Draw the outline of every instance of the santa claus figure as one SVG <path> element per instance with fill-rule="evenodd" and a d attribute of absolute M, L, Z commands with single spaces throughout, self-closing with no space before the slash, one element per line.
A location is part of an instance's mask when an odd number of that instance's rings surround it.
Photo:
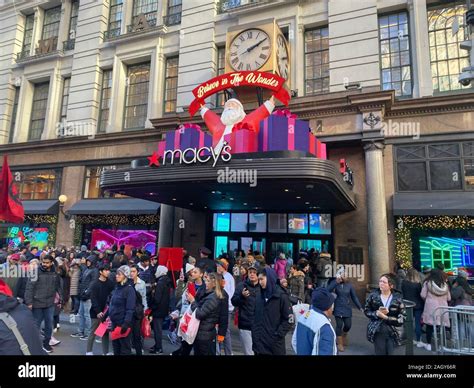
<path fill-rule="evenodd" d="M 225 103 L 223 111 L 220 118 L 217 114 L 203 105 L 201 107 L 201 114 L 207 126 L 213 137 L 213 147 L 216 152 L 220 151 L 224 145 L 224 136 L 244 128 L 254 131 L 258 133 L 260 122 L 270 115 L 275 107 L 275 101 L 273 96 L 258 108 L 247 115 L 244 110 L 243 106 L 239 100 L 235 99 L 230 99 Z"/>

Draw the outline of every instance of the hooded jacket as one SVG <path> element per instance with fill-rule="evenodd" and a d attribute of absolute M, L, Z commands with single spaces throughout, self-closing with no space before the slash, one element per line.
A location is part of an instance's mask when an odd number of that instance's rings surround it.
<path fill-rule="evenodd" d="M 290 317 L 292 314 L 292 310 L 288 295 L 284 289 L 277 283 L 277 276 L 274 270 L 270 268 L 265 268 L 267 280 L 266 288 L 261 290 L 260 296 L 256 300 L 255 316 L 252 331 L 253 350 L 256 354 L 267 355 L 286 355 L 285 337 L 290 329 Z"/>
<path fill-rule="evenodd" d="M 292 296 L 296 297 L 299 301 L 303 302 L 305 299 L 305 287 L 304 282 L 305 276 L 304 272 L 298 270 L 298 271 L 294 272 L 294 274 L 289 276 L 288 282 L 288 286 L 291 297 Z"/>
<path fill-rule="evenodd" d="M 136 292 L 132 282 L 129 280 L 122 284 L 117 284 L 111 296 L 108 310 L 106 316 L 110 317 L 113 327 L 124 325 L 130 327 L 132 322 L 133 315 L 135 311 L 136 301 Z"/>
<path fill-rule="evenodd" d="M 425 281 L 420 295 L 425 301 L 422 317 L 424 324 L 435 325 L 435 323 L 440 326 L 441 322 L 441 311 L 436 309 L 440 307 L 447 307 L 451 297 L 447 283 L 443 283 L 440 287 L 434 281 Z M 443 314 L 443 326 L 450 327 L 449 314 Z"/>
<path fill-rule="evenodd" d="M 79 281 L 79 296 L 81 300 L 85 301 L 90 299 L 90 288 L 93 282 L 98 279 L 99 275 L 98 273 L 98 269 L 94 267 L 95 261 L 93 261 L 90 267 L 86 267 L 81 273 Z"/>
<path fill-rule="evenodd" d="M 336 300 L 335 298 L 333 315 L 339 317 L 352 317 L 352 311 L 351 300 L 358 309 L 362 309 L 362 306 L 355 292 L 355 290 L 352 284 L 347 282 L 337 283 L 336 280 L 333 280 L 328 287 L 328 291 L 334 292 L 337 296 Z"/>
<path fill-rule="evenodd" d="M 45 355 L 42 349 L 41 339 L 40 334 L 35 322 L 31 311 L 24 305 L 19 303 L 15 298 L 2 294 L 0 294 L 0 313 L 8 313 L 16 322 L 18 329 L 27 345 L 31 355 Z M 14 356 L 23 355 L 18 342 L 12 331 L 8 328 L 2 320 L 0 320 L 0 356 L 9 355 Z"/>

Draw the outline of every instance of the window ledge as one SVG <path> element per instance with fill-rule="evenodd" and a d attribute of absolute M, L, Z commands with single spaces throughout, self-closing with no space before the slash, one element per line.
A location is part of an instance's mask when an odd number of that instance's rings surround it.
<path fill-rule="evenodd" d="M 119 35 L 115 37 L 107 38 L 106 39 L 104 34 L 103 43 L 108 44 L 114 45 L 118 43 L 127 42 L 146 37 L 152 36 L 156 34 L 165 34 L 168 30 L 167 26 L 163 25 L 159 25 L 153 27 L 142 30 L 127 33 Z"/>
<path fill-rule="evenodd" d="M 16 62 L 18 65 L 26 63 L 34 63 L 54 58 L 54 59 L 63 57 L 65 55 L 64 54 L 63 50 L 55 50 L 48 53 L 42 54 L 37 54 L 32 56 L 24 57 L 20 59 L 17 59 Z"/>

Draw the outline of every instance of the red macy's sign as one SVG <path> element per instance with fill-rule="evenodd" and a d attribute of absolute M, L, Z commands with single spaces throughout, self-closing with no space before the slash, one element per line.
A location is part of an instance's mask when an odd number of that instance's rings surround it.
<path fill-rule="evenodd" d="M 191 117 L 198 111 L 206 98 L 220 91 L 230 88 L 234 88 L 240 86 L 251 86 L 269 89 L 275 92 L 274 96 L 284 104 L 288 105 L 290 97 L 286 89 L 282 88 L 285 82 L 285 79 L 274 74 L 270 73 L 254 71 L 242 71 L 240 72 L 236 72 L 224 74 L 211 79 L 200 85 L 193 90 L 193 93 L 196 99 L 189 105 L 189 110 Z"/>

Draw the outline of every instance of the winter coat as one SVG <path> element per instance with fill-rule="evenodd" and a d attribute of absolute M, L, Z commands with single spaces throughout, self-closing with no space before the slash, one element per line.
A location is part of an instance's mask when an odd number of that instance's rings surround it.
<path fill-rule="evenodd" d="M 274 268 L 275 272 L 276 272 L 279 279 L 282 279 L 286 277 L 286 270 L 287 260 L 278 258 L 275 263 Z"/>
<path fill-rule="evenodd" d="M 368 341 L 374 343 L 375 335 L 379 330 L 381 325 L 387 325 L 391 331 L 390 334 L 391 337 L 397 345 L 401 345 L 401 336 L 400 329 L 404 322 L 406 315 L 405 304 L 404 306 L 402 294 L 394 290 L 392 292 L 392 299 L 388 308 L 388 318 L 387 320 L 377 317 L 376 312 L 384 305 L 381 298 L 381 291 L 378 289 L 369 294 L 366 300 L 364 311 L 365 315 L 370 319 L 367 329 L 367 337 Z"/>
<path fill-rule="evenodd" d="M 77 265 L 73 265 L 75 266 L 71 266 L 69 270 L 69 274 L 71 279 L 70 288 L 70 295 L 73 296 L 77 296 L 79 293 L 79 280 L 81 272 L 80 267 Z"/>
<path fill-rule="evenodd" d="M 137 281 L 138 282 L 134 284 L 136 291 L 140 294 L 142 301 L 142 305 L 143 303 L 144 310 L 148 309 L 147 296 L 147 292 L 145 283 L 142 279 L 138 278 Z"/>
<path fill-rule="evenodd" d="M 92 319 L 97 319 L 98 314 L 104 311 L 108 300 L 111 294 L 115 287 L 115 283 L 114 283 L 108 279 L 106 281 L 102 281 L 98 278 L 91 286 L 91 304 L 90 315 Z"/>
<path fill-rule="evenodd" d="M 135 311 L 136 301 L 136 292 L 133 285 L 129 280 L 124 284 L 117 284 L 111 296 L 108 310 L 106 314 L 111 320 L 113 328 L 124 325 L 131 326 L 133 315 Z"/>
<path fill-rule="evenodd" d="M 317 278 L 320 279 L 327 279 L 328 277 L 326 273 L 328 268 L 328 267 L 332 267 L 332 262 L 331 258 L 327 257 L 319 257 L 316 267 L 317 267 Z"/>
<path fill-rule="evenodd" d="M 303 302 L 305 299 L 305 289 L 304 280 L 305 276 L 304 272 L 300 271 L 296 271 L 295 273 L 288 278 L 288 285 L 290 296 L 296 297 L 299 301 Z"/>
<path fill-rule="evenodd" d="M 229 308 L 229 296 L 225 290 L 224 288 L 222 291 L 223 292 L 224 298 L 220 300 L 220 305 L 219 303 L 220 308 L 218 326 L 218 333 L 216 333 L 220 336 L 225 336 L 227 332 L 228 327 L 231 322 L 229 322 L 229 313 L 230 315 Z"/>
<path fill-rule="evenodd" d="M 213 290 L 206 290 L 203 295 L 192 304 L 192 310 L 196 312 L 196 318 L 200 321 L 199 328 L 197 333 L 196 340 L 205 341 L 212 340 L 216 335 L 216 331 L 215 326 L 219 323 L 220 317 L 221 307 L 220 305 L 221 301 Z"/>
<path fill-rule="evenodd" d="M 150 301 L 150 307 L 152 311 L 152 316 L 155 318 L 165 318 L 169 313 L 170 295 L 170 291 L 171 285 L 168 276 L 165 275 L 158 278 L 156 285 L 154 293 L 152 293 Z"/>
<path fill-rule="evenodd" d="M 238 285 L 232 298 L 231 297 L 231 302 L 234 306 L 238 308 L 238 325 L 239 329 L 246 330 L 251 330 L 254 321 L 256 300 L 260 295 L 260 288 L 259 284 L 253 285 L 252 284 L 249 279 L 248 279 Z M 241 293 L 245 287 L 250 293 L 249 297 L 245 298 Z"/>
<path fill-rule="evenodd" d="M 40 265 L 37 272 L 38 275 L 36 280 L 29 278 L 27 282 L 25 293 L 25 305 L 33 305 L 33 308 L 47 308 L 53 306 L 56 293 L 61 293 L 60 284 L 60 279 L 53 266 L 48 270 L 46 270 Z"/>
<path fill-rule="evenodd" d="M 86 267 L 81 273 L 79 281 L 79 296 L 81 300 L 86 301 L 90 299 L 90 287 L 94 281 L 98 279 L 99 276 L 97 268 L 90 267 Z"/>
<path fill-rule="evenodd" d="M 280 286 L 276 285 L 272 295 L 266 302 L 262 291 L 256 301 L 256 305 L 254 322 L 252 332 L 253 349 L 256 354 L 267 355 L 286 355 L 285 337 L 290 329 L 290 325 L 289 321 L 292 310 L 287 292 Z"/>
<path fill-rule="evenodd" d="M 333 315 L 339 317 L 352 317 L 352 311 L 351 300 L 358 309 L 362 309 L 362 306 L 355 292 L 355 290 L 352 284 L 347 282 L 338 283 L 334 279 L 328 286 L 328 292 L 334 292 L 337 296 L 334 303 L 334 308 Z"/>
<path fill-rule="evenodd" d="M 146 284 L 152 284 L 154 279 L 154 277 L 151 271 L 151 266 L 149 266 L 146 268 L 143 267 L 141 262 L 139 265 L 138 263 L 138 275 L 145 283 Z"/>
<path fill-rule="evenodd" d="M 422 316 L 423 321 L 425 324 L 434 325 L 434 324 L 441 325 L 441 311 L 437 310 L 436 316 L 433 315 L 436 309 L 440 307 L 447 307 L 451 298 L 448 285 L 445 282 L 442 287 L 437 286 L 433 281 L 424 282 L 424 284 L 420 296 L 425 300 L 425 304 Z M 450 323 L 448 314 L 443 314 L 443 326 L 450 327 Z"/>
<path fill-rule="evenodd" d="M 403 280 L 401 285 L 401 289 L 404 299 L 408 300 L 416 304 L 413 310 L 423 310 L 424 306 L 424 301 L 420 295 L 422 288 L 422 284 L 415 282 L 411 282 L 405 279 Z"/>
<path fill-rule="evenodd" d="M 16 321 L 17 327 L 29 349 L 31 355 L 46 355 L 42 349 L 41 338 L 38 327 L 37 327 L 31 310 L 23 304 L 20 304 L 17 299 L 0 293 L 0 313 L 7 313 Z M 0 356 L 8 355 L 13 356 L 23 355 L 18 342 L 12 331 L 5 324 L 1 319 L 0 322 Z"/>

